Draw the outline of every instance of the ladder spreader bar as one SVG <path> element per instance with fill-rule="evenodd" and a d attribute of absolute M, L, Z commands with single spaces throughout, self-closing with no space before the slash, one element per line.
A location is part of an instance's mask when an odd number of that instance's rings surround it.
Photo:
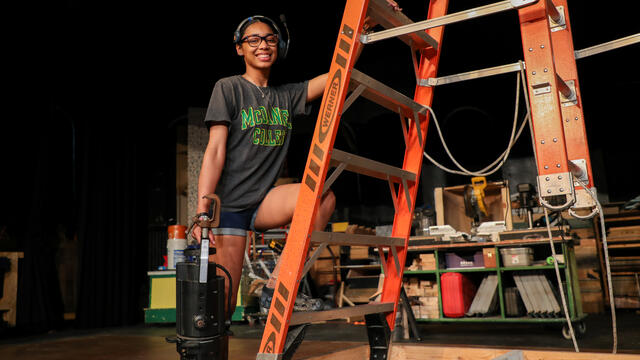
<path fill-rule="evenodd" d="M 391 8 L 389 6 L 386 0 L 370 0 L 367 14 L 377 23 L 386 29 L 389 29 L 408 24 L 412 24 L 415 23 L 403 13 L 399 11 L 395 11 Z M 425 32 L 414 32 L 399 36 L 399 39 L 408 45 L 412 48 L 424 48 L 431 47 L 437 50 L 439 43 Z"/>
<path fill-rule="evenodd" d="M 314 243 L 339 245 L 350 246 L 348 245 L 359 246 L 404 246 L 404 239 L 402 238 L 387 237 L 363 234 L 351 234 L 332 232 L 327 232 L 315 231 L 312 233 L 311 242 Z"/>
<path fill-rule="evenodd" d="M 539 0 L 505 0 L 496 3 L 474 8 L 456 13 L 445 15 L 441 17 L 426 20 L 396 27 L 392 29 L 361 35 L 361 42 L 366 44 L 419 31 L 463 21 L 513 9 L 517 9 L 537 3 Z"/>
<path fill-rule="evenodd" d="M 367 304 L 345 307 L 322 311 L 300 312 L 293 312 L 291 316 L 290 325 L 296 325 L 334 319 L 339 319 L 377 313 L 387 313 L 393 311 L 394 307 L 394 302 L 372 302 Z"/>
<path fill-rule="evenodd" d="M 384 180 L 390 180 L 396 182 L 401 182 L 403 179 L 415 182 L 417 179 L 416 174 L 405 170 L 359 156 L 345 152 L 334 148 L 331 155 L 331 166 L 337 166 L 341 163 L 347 163 L 345 170 L 362 174 Z"/>

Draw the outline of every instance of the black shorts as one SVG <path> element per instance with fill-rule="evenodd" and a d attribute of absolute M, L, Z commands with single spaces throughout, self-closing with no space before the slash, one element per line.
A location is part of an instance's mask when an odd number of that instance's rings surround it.
<path fill-rule="evenodd" d="M 218 235 L 226 235 L 245 236 L 248 230 L 256 232 L 255 227 L 255 219 L 257 215 L 257 207 L 235 212 L 221 212 L 220 217 L 220 223 L 218 227 L 211 229 L 213 234 Z"/>

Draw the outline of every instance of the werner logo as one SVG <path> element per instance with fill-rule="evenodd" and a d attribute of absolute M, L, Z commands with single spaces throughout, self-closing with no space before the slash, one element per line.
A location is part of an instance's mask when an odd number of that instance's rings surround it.
<path fill-rule="evenodd" d="M 327 98 L 321 117 L 320 129 L 319 130 L 318 139 L 320 143 L 323 143 L 325 139 L 331 124 L 332 124 L 337 106 L 337 96 L 341 87 L 341 71 L 338 67 L 331 80 Z"/>
<path fill-rule="evenodd" d="M 337 110 L 339 106 L 340 98 L 343 89 L 342 70 L 347 69 L 347 59 L 352 49 L 350 40 L 353 39 L 354 32 L 352 28 L 346 24 L 343 24 L 342 36 L 339 39 L 334 58 L 335 70 L 328 83 L 328 89 L 325 94 L 326 99 L 318 119 L 319 125 L 317 136 L 314 140 L 312 147 L 313 151 L 310 155 L 304 177 L 304 183 L 313 193 L 316 189 L 324 154 L 324 149 L 320 146 L 324 144 L 330 129 L 337 117 Z"/>
<path fill-rule="evenodd" d="M 265 345 L 262 351 L 262 353 L 274 353 L 275 348 L 275 344 L 276 336 L 275 332 L 272 332 L 269 336 Z"/>

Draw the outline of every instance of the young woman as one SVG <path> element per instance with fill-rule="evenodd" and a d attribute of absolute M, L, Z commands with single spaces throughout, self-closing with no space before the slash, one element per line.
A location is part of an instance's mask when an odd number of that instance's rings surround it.
<path fill-rule="evenodd" d="M 219 227 L 213 231 L 216 250 L 215 261 L 228 269 L 233 279 L 232 296 L 231 304 L 235 304 L 239 281 L 241 277 L 247 230 L 264 231 L 289 224 L 295 208 L 300 184 L 274 185 L 283 166 L 296 117 L 308 113 L 309 109 L 308 103 L 320 97 L 324 90 L 327 78 L 324 74 L 307 81 L 279 86 L 269 86 L 269 78 L 272 66 L 286 47 L 276 24 L 267 17 L 253 16 L 242 22 L 235 33 L 234 40 L 237 54 L 244 59 L 246 69 L 244 74 L 223 78 L 215 84 L 205 118 L 209 131 L 209 137 L 200 172 L 198 188 L 198 213 L 206 212 L 210 202 L 202 196 L 215 192 L 221 198 L 221 219 Z M 315 230 L 324 229 L 335 207 L 335 195 L 329 190 L 322 198 L 316 220 Z M 266 287 L 273 289 L 278 271 L 278 265 Z"/>

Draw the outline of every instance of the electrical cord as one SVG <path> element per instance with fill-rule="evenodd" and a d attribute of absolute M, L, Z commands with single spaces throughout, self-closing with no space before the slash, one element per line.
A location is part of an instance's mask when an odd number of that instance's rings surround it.
<path fill-rule="evenodd" d="M 527 105 L 527 114 L 519 128 L 517 126 L 517 120 L 519 109 L 519 102 L 521 81 L 524 77 L 521 69 L 519 77 L 517 75 L 517 82 L 514 119 L 510 139 L 506 150 L 493 162 L 484 168 L 478 171 L 470 171 L 464 168 L 453 156 L 447 145 L 442 133 L 438 120 L 432 108 L 428 106 L 424 106 L 432 115 L 439 137 L 447 154 L 452 161 L 461 171 L 450 169 L 442 165 L 423 151 L 423 155 L 436 166 L 446 172 L 462 175 L 477 176 L 488 176 L 500 169 L 508 157 L 513 146 L 520 136 L 528 119 L 530 120 L 530 113 L 528 101 L 525 90 L 525 97 Z M 495 168 L 488 170 L 495 166 Z"/>
<path fill-rule="evenodd" d="M 603 246 L 603 250 L 605 262 L 605 268 L 606 272 L 610 305 L 612 322 L 612 334 L 613 340 L 612 353 L 617 354 L 618 337 L 617 339 L 617 321 L 615 307 L 615 302 L 614 298 L 610 265 L 604 218 L 604 213 L 602 207 L 595 194 L 588 188 L 584 182 L 577 178 L 575 180 L 585 189 L 595 202 L 599 214 L 601 235 Z"/>
<path fill-rule="evenodd" d="M 232 296 L 232 292 L 233 291 L 229 290 L 227 296 L 227 306 L 228 320 L 230 325 L 231 323 L 232 316 L 234 312 L 232 309 L 231 304 Z M 232 282 L 233 281 L 231 275 L 227 269 L 223 266 L 219 264 L 216 263 L 215 266 L 223 271 L 226 275 L 229 281 L 229 289 L 233 289 Z"/>
<path fill-rule="evenodd" d="M 562 282 L 559 268 L 552 236 L 550 223 L 547 208 L 543 207 L 545 216 L 548 235 L 550 245 L 552 254 L 554 260 L 553 262 L 559 289 L 564 312 L 567 323 L 573 344 L 576 352 L 580 352 L 575 335 L 567 305 L 564 289 Z"/>
<path fill-rule="evenodd" d="M 602 207 L 595 194 L 588 188 L 584 182 L 577 178 L 574 179 L 585 189 L 595 202 L 596 207 L 588 217 L 576 216 L 575 212 L 570 212 L 571 215 L 579 219 L 589 219 L 599 212 L 600 216 L 600 225 L 604 256 L 611 313 L 612 323 L 612 335 L 613 339 L 612 354 L 617 353 L 617 346 L 618 342 L 617 333 L 617 323 L 610 266 L 604 219 Z M 561 284 L 560 272 L 556 261 L 554 261 L 554 266 L 558 280 L 559 287 L 561 292 L 564 310 L 567 318 L 567 322 L 576 352 L 580 352 L 575 338 L 574 330 L 567 311 L 563 288 Z M 555 249 L 553 245 L 552 237 L 549 223 L 547 206 L 543 204 L 544 211 L 547 224 L 548 233 L 552 252 L 555 259 Z"/>

